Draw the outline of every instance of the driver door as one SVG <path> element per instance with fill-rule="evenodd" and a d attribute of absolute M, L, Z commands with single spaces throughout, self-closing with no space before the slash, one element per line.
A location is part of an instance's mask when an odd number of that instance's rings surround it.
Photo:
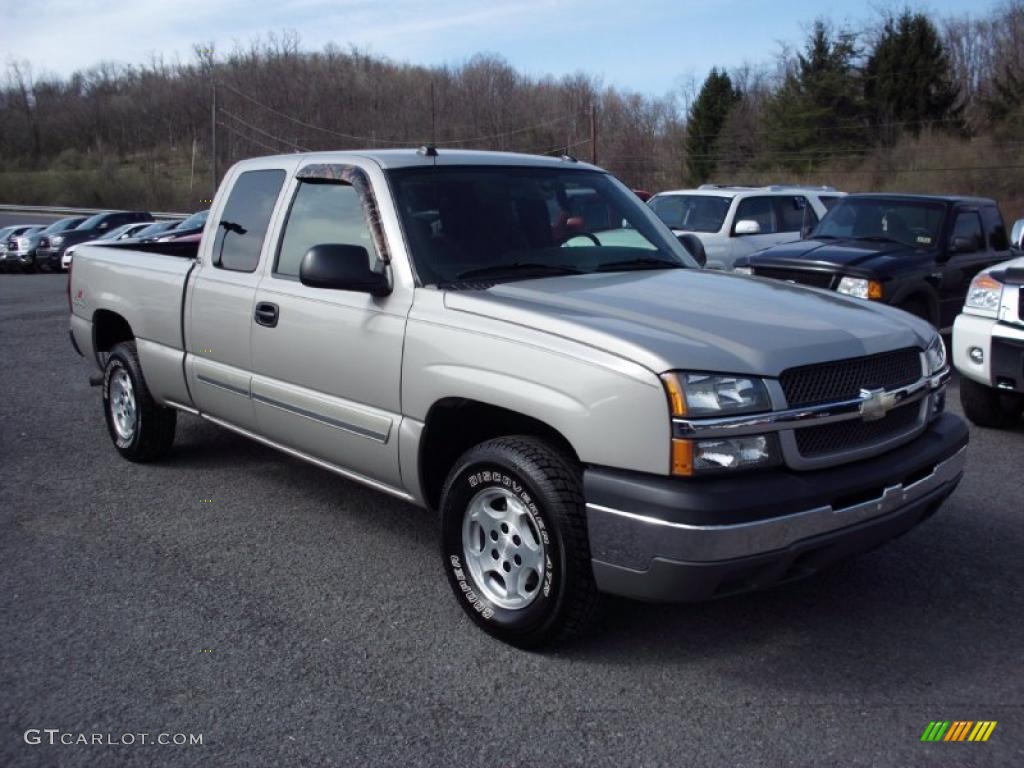
<path fill-rule="evenodd" d="M 259 433 L 283 445 L 391 487 L 399 487 L 398 436 L 402 348 L 407 314 L 411 304 L 411 288 L 397 286 L 389 296 L 375 297 L 367 293 L 305 286 L 299 280 L 299 265 L 308 248 L 320 244 L 340 244 L 364 246 L 370 258 L 380 258 L 359 190 L 351 184 L 338 180 L 291 180 L 289 212 L 280 227 L 269 264 L 256 290 L 252 330 L 252 396 Z"/>

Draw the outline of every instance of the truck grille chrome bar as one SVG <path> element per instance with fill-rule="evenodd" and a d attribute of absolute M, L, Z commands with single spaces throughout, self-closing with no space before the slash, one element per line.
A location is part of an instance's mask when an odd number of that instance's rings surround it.
<path fill-rule="evenodd" d="M 810 427 L 855 419 L 863 419 L 863 406 L 872 394 L 869 390 L 864 390 L 860 396 L 840 401 L 759 414 L 705 419 L 673 419 L 673 433 L 676 438 L 695 439 L 730 437 Z M 944 386 L 951 374 L 948 368 L 935 375 L 922 378 L 912 384 L 885 392 L 894 408 L 916 402 Z"/>

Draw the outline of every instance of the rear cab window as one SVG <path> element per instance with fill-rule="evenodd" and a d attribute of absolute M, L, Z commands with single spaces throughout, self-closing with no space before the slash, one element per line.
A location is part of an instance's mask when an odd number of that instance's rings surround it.
<path fill-rule="evenodd" d="M 218 222 L 215 239 L 211 251 L 212 266 L 225 270 L 243 272 L 253 272 L 257 269 L 265 238 L 276 203 L 286 177 L 285 171 L 278 169 L 248 171 L 241 173 L 234 182 Z"/>

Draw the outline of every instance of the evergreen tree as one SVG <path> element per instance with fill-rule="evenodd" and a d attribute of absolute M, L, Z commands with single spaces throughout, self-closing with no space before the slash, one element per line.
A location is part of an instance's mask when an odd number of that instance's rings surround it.
<path fill-rule="evenodd" d="M 875 46 L 868 59 L 865 71 L 865 96 L 875 119 L 879 122 L 883 140 L 893 142 L 901 129 L 918 136 L 922 128 L 932 124 L 939 124 L 952 132 L 962 129 L 959 118 L 962 107 L 958 107 L 959 89 L 955 83 L 950 60 L 939 32 L 927 15 L 906 10 L 898 17 L 889 17 Z"/>
<path fill-rule="evenodd" d="M 733 86 L 728 73 L 713 68 L 704 82 L 688 116 L 685 144 L 687 169 L 690 182 L 695 185 L 705 182 L 714 172 L 716 165 L 716 144 L 731 109 L 741 98 L 740 93 Z"/>
<path fill-rule="evenodd" d="M 856 65 L 859 54 L 854 33 L 842 30 L 834 33 L 824 21 L 815 21 L 803 53 L 799 54 L 781 86 L 766 102 L 764 118 L 765 142 L 770 153 L 762 165 L 807 168 L 831 154 L 865 146 L 865 116 L 861 80 Z"/>

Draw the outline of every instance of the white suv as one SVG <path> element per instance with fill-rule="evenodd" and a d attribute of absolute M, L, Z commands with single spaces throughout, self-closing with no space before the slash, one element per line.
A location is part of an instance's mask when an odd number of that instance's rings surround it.
<path fill-rule="evenodd" d="M 693 233 L 702 241 L 707 257 L 706 268 L 730 269 L 738 258 L 778 243 L 800 239 L 803 232 L 809 231 L 843 194 L 831 187 L 814 187 L 791 185 L 778 185 L 763 187 L 732 187 L 706 184 L 695 190 L 678 190 L 662 192 L 650 199 L 648 205 L 676 234 Z"/>

